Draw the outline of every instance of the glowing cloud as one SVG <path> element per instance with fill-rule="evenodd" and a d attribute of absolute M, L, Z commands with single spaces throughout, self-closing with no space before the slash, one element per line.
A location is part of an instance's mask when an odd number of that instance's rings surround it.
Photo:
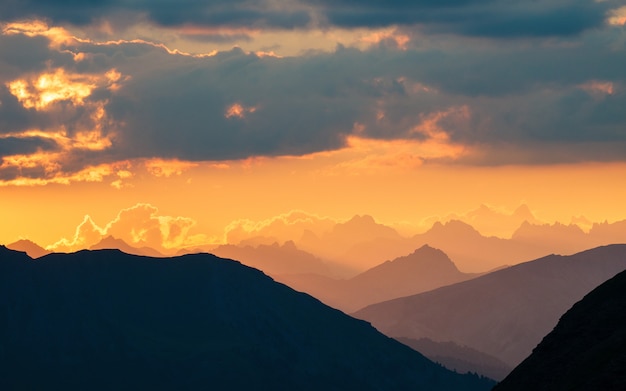
<path fill-rule="evenodd" d="M 59 252 L 69 252 L 88 248 L 100 241 L 105 233 L 103 229 L 96 225 L 95 223 L 89 215 L 85 215 L 84 219 L 78 226 L 72 239 L 70 240 L 64 238 L 60 240 L 52 245 L 47 247 L 48 250 Z"/>
<path fill-rule="evenodd" d="M 244 106 L 239 103 L 234 103 L 226 109 L 225 116 L 227 118 L 233 118 L 233 117 L 242 119 L 245 118 L 248 113 L 254 113 L 257 109 L 255 106 L 247 107 Z"/>
<path fill-rule="evenodd" d="M 399 48 L 403 50 L 407 50 L 407 45 L 411 40 L 409 36 L 405 34 L 398 32 L 396 28 L 388 28 L 384 29 L 378 30 L 368 33 L 360 38 L 361 42 L 371 45 L 376 45 L 386 41 L 390 41 L 394 43 Z"/>
<path fill-rule="evenodd" d="M 592 81 L 579 85 L 579 87 L 593 96 L 599 97 L 603 97 L 607 95 L 611 95 L 615 92 L 615 88 L 614 83 L 605 81 Z"/>
<path fill-rule="evenodd" d="M 624 6 L 610 12 L 610 16 L 611 15 L 608 19 L 608 23 L 611 25 L 622 26 L 626 25 L 626 6 Z"/>
<path fill-rule="evenodd" d="M 22 34 L 30 37 L 41 36 L 47 37 L 50 41 L 50 46 L 54 48 L 58 48 L 76 41 L 77 39 L 65 29 L 61 27 L 51 27 L 46 23 L 40 20 L 28 20 L 26 21 L 12 22 L 1 25 L 2 33 L 6 35 L 11 35 Z"/>
<path fill-rule="evenodd" d="M 59 68 L 50 72 L 46 72 L 23 79 L 17 79 L 6 84 L 9 90 L 19 101 L 26 108 L 34 108 L 38 110 L 44 109 L 53 103 L 60 101 L 69 101 L 76 105 L 84 105 L 84 99 L 91 95 L 92 91 L 99 85 L 107 84 L 111 85 L 122 76 L 113 69 L 108 72 L 104 75 L 74 74 L 67 74 L 63 68 Z"/>
<path fill-rule="evenodd" d="M 105 237 L 110 235 L 122 240 L 131 245 L 138 247 L 147 246 L 162 251 L 194 244 L 189 235 L 190 229 L 196 224 L 193 219 L 179 216 L 167 216 L 159 215 L 157 208 L 149 204 L 138 204 L 132 207 L 121 210 L 115 218 L 103 227 L 98 226 L 88 214 L 78 226 L 72 239 L 70 240 L 64 238 L 48 247 L 48 250 L 65 252 L 88 248 L 97 243 Z M 203 240 L 203 235 L 194 235 L 193 240 Z"/>

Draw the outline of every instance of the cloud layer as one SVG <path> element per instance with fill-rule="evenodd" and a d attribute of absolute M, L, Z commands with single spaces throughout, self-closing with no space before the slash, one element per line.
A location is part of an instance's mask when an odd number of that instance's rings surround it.
<path fill-rule="evenodd" d="M 295 29 L 308 29 L 324 26 L 348 27 L 379 27 L 396 25 L 417 26 L 430 32 L 503 38 L 516 37 L 569 36 L 602 26 L 608 12 L 618 6 L 620 2 L 613 0 L 598 1 L 580 0 L 542 0 L 515 4 L 505 0 L 420 0 L 416 1 L 398 0 L 389 1 L 371 0 L 364 1 L 348 0 L 285 0 L 278 2 L 267 0 L 257 1 L 243 0 L 181 1 L 169 0 L 153 1 L 107 0 L 83 2 L 73 1 L 24 0 L 0 5 L 0 14 L 6 20 L 30 18 L 49 18 L 54 24 L 70 23 L 74 25 L 87 25 L 103 19 L 110 19 L 120 25 L 128 25 L 144 19 L 161 26 L 175 26 L 246 27 L 290 30 Z"/>
<path fill-rule="evenodd" d="M 107 176 L 128 178 L 136 161 L 215 162 L 262 156 L 299 156 L 357 146 L 359 140 L 402 141 L 440 146 L 441 153 L 416 154 L 417 161 L 482 165 L 566 163 L 588 161 L 626 161 L 626 32 L 616 2 L 566 1 L 547 0 L 511 6 L 503 1 L 452 0 L 443 2 L 307 1 L 277 7 L 274 2 L 190 2 L 184 6 L 168 2 L 78 2 L 71 8 L 53 2 L 25 1 L 0 11 L 6 20 L 29 17 L 46 17 L 52 25 L 33 20 L 3 23 L 0 38 L 0 169 L 1 183 L 44 183 L 48 181 L 97 180 Z M 135 17 L 159 26 L 251 27 L 285 31 L 330 25 L 345 28 L 395 26 L 390 34 L 371 37 L 368 48 L 339 46 L 331 52 L 309 52 L 299 56 L 281 57 L 246 51 L 240 48 L 205 54 L 186 54 L 147 39 L 105 41 L 74 37 L 67 26 L 84 27 L 106 20 L 135 23 Z M 128 10 L 134 16 L 123 19 L 119 15 Z"/>

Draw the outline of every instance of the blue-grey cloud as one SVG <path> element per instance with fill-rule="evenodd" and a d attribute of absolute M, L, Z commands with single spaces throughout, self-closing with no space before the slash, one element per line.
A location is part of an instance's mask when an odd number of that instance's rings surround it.
<path fill-rule="evenodd" d="M 13 137 L 0 138 L 0 160 L 3 156 L 20 155 L 31 154 L 40 151 L 49 151 L 58 149 L 58 146 L 54 140 L 38 137 L 25 137 L 21 138 Z"/>
<path fill-rule="evenodd" d="M 194 25 L 218 27 L 244 27 L 282 29 L 301 29 L 315 27 L 314 20 L 328 26 L 337 26 L 342 28 L 399 26 L 416 26 L 423 32 L 452 34 L 498 38 L 543 37 L 565 37 L 578 35 L 586 31 L 601 27 L 606 19 L 607 11 L 621 5 L 620 0 L 593 1 L 587 0 L 538 0 L 530 2 L 513 2 L 506 0 L 419 0 L 415 1 L 397 0 L 390 1 L 374 0 L 361 1 L 351 0 L 289 0 L 280 7 L 270 1 L 233 0 L 229 1 L 175 0 L 98 0 L 94 1 L 20 0 L 0 3 L 0 19 L 11 20 L 32 17 L 43 17 L 55 23 L 70 23 L 76 25 L 86 25 L 102 19 L 125 21 L 117 23 L 130 23 L 143 17 L 161 26 L 177 26 Z"/>
<path fill-rule="evenodd" d="M 427 32 L 453 33 L 463 35 L 492 37 L 496 38 L 523 37 L 566 36 L 579 34 L 587 30 L 599 27 L 603 24 L 608 10 L 615 6 L 616 1 L 596 2 L 584 0 L 544 0 L 529 2 L 512 2 L 504 0 L 451 0 L 441 1 L 429 0 L 407 1 L 397 0 L 393 1 L 315 0 L 305 0 L 310 3 L 319 6 L 328 23 L 332 25 L 346 27 L 378 27 L 394 25 L 420 25 Z"/>
<path fill-rule="evenodd" d="M 123 16 L 129 24 L 133 18 L 146 18 L 162 26 L 177 26 L 194 24 L 212 26 L 265 27 L 281 29 L 290 29 L 307 26 L 312 16 L 303 10 L 275 9 L 261 1 L 239 0 L 213 0 L 209 1 L 195 0 L 138 0 L 103 0 L 87 1 L 71 0 L 67 1 L 55 0 L 21 0 L 0 3 L 0 19 L 11 20 L 27 18 L 46 18 L 56 24 L 67 23 L 82 26 L 103 19 Z"/>

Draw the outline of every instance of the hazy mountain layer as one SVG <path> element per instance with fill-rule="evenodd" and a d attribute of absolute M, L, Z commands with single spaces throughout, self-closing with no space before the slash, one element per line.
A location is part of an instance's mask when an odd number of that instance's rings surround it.
<path fill-rule="evenodd" d="M 473 376 L 455 374 L 433 363 L 415 351 L 381 334 L 369 325 L 322 304 L 318 300 L 275 282 L 258 270 L 207 254 L 188 255 L 174 258 L 149 258 L 130 255 L 114 250 L 86 251 L 70 254 L 51 254 L 34 261 L 25 254 L 0 247 L 0 390 L 53 389 L 76 390 L 207 390 L 249 390 L 254 389 L 283 390 L 489 390 L 493 382 Z"/>
<path fill-rule="evenodd" d="M 514 367 L 531 353 L 532 348 L 556 325 L 560 315 L 595 287 L 626 268 L 626 245 L 612 245 L 597 248 L 569 256 L 553 255 L 497 271 L 474 279 L 420 294 L 372 305 L 354 313 L 356 317 L 370 321 L 376 328 L 388 335 L 396 337 L 427 338 L 437 341 L 452 341 L 494 356 Z"/>
<path fill-rule="evenodd" d="M 423 292 L 473 278 L 478 275 L 460 272 L 449 258 L 441 251 L 428 246 L 423 246 L 410 254 L 381 264 L 347 280 L 336 280 L 312 274 L 300 275 L 287 275 L 275 276 L 278 280 L 287 284 L 297 290 L 307 292 L 327 304 L 347 312 L 355 311 L 370 304 Z"/>
<path fill-rule="evenodd" d="M 558 324 L 520 365 L 494 389 L 498 391 L 533 390 L 626 390 L 626 272 L 622 272 L 592 291 L 562 316 Z"/>
<path fill-rule="evenodd" d="M 511 372 L 512 368 L 502 361 L 494 357 L 465 346 L 460 346 L 452 342 L 436 342 L 426 338 L 422 338 L 418 340 L 404 337 L 399 337 L 397 340 L 421 353 L 430 359 L 443 365 L 447 368 L 455 371 L 459 373 L 476 373 L 497 380 L 501 380 Z"/>
<path fill-rule="evenodd" d="M 218 256 L 232 259 L 236 259 L 244 264 L 261 270 L 268 275 L 285 274 L 313 273 L 327 276 L 332 275 L 333 272 L 330 267 L 319 258 L 307 252 L 298 249 L 292 241 L 288 241 L 281 245 L 275 243 L 271 245 L 246 246 L 228 245 L 222 245 L 209 251 Z"/>

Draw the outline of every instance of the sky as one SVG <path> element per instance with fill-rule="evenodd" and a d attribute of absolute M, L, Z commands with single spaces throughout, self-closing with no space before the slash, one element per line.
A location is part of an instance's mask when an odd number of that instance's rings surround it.
<path fill-rule="evenodd" d="M 616 221 L 626 218 L 626 2 L 614 0 L 541 0 L 520 3 L 501 0 L 332 0 L 193 1 L 99 0 L 95 1 L 9 0 L 0 4 L 0 244 L 26 238 L 53 249 L 79 248 L 109 233 L 133 242 L 173 248 L 225 241 L 231 229 L 305 219 L 344 221 L 356 214 L 367 214 L 408 234 L 423 231 L 426 223 L 453 214 L 465 214 L 485 204 L 505 215 L 526 204 L 541 222 Z"/>

